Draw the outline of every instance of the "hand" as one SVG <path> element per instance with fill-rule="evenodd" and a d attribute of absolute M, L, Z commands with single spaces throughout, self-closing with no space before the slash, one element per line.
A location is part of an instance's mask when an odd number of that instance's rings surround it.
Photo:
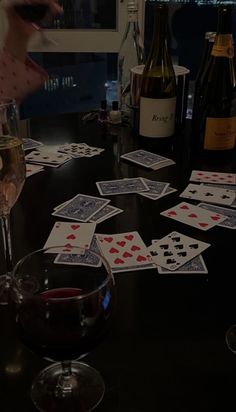
<path fill-rule="evenodd" d="M 5 9 L 7 14 L 9 25 L 9 30 L 16 32 L 21 38 L 27 38 L 31 36 L 35 31 L 40 30 L 40 27 L 36 23 L 28 21 L 20 17 L 20 16 L 16 11 L 14 7 L 18 5 L 35 5 L 33 4 L 42 5 L 46 5 L 48 8 L 48 12 L 53 15 L 62 14 L 63 10 L 56 0 L 3 0 L 2 5 Z"/>
<path fill-rule="evenodd" d="M 54 16 L 62 13 L 63 10 L 56 0 L 2 0 L 2 6 L 5 10 L 8 18 L 8 30 L 5 41 L 5 45 L 8 50 L 16 57 L 22 61 L 24 61 L 26 56 L 28 43 L 33 34 L 41 29 L 37 24 L 25 20 L 19 16 L 14 7 L 17 5 L 31 5 L 38 4 L 47 5 L 49 12 Z"/>

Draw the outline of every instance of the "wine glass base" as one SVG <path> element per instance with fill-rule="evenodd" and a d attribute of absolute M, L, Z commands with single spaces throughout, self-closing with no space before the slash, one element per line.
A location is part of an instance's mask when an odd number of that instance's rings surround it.
<path fill-rule="evenodd" d="M 10 284 L 10 276 L 6 274 L 7 275 L 1 275 L 0 278 L 0 305 L 7 305 L 8 303 L 9 296 Z"/>
<path fill-rule="evenodd" d="M 236 354 L 236 324 L 234 325 L 232 325 L 227 331 L 225 336 L 226 342 L 226 343 L 228 347 L 232 352 Z"/>
<path fill-rule="evenodd" d="M 62 368 L 60 363 L 56 363 L 42 370 L 34 381 L 31 390 L 31 398 L 35 406 L 39 411 L 44 412 L 54 411 L 61 412 L 88 412 L 93 410 L 101 401 L 104 395 L 105 389 L 105 384 L 99 372 L 90 366 L 80 362 L 72 361 L 71 366 L 72 376 L 71 380 L 72 384 L 72 392 L 63 395 L 59 393 L 57 389 L 58 385 L 58 380 L 62 373 Z"/>

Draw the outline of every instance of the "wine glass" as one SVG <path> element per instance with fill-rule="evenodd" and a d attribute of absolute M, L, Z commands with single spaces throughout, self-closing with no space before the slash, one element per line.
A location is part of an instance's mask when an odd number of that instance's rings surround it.
<path fill-rule="evenodd" d="M 21 138 L 18 133 L 18 112 L 16 103 L 14 99 L 0 97 L 0 216 L 2 231 L 4 252 L 5 262 L 5 274 L 1 273 L 0 280 L 0 304 L 7 304 L 8 300 L 9 282 L 13 266 L 11 238 L 10 223 L 10 212 L 16 201 L 21 191 L 24 184 L 26 172 L 24 152 Z"/>
<path fill-rule="evenodd" d="M 97 345 L 108 331 L 111 323 L 115 298 L 115 288 L 114 279 L 107 261 L 101 256 L 89 249 L 85 251 L 77 246 L 71 249 L 70 255 L 56 254 L 61 251 L 62 246 L 36 250 L 24 257 L 18 262 L 13 271 L 10 299 L 9 300 L 12 306 L 18 333 L 23 343 L 40 356 L 53 362 L 50 366 L 43 369 L 35 379 L 31 388 L 31 398 L 36 408 L 42 412 L 56 411 L 61 412 L 85 412 L 93 410 L 103 398 L 105 387 L 103 379 L 98 371 L 85 363 L 77 362 Z M 84 265 L 84 258 L 92 266 Z"/>
<path fill-rule="evenodd" d="M 227 345 L 230 350 L 235 354 L 236 354 L 236 324 L 234 324 L 228 329 L 225 336 L 226 342 Z"/>

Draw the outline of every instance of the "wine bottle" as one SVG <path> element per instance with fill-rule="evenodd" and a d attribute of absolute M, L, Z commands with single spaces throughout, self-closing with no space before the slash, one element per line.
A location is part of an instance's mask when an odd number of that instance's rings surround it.
<path fill-rule="evenodd" d="M 120 109 L 123 117 L 130 117 L 130 78 L 131 74 L 130 70 L 134 67 L 138 65 L 143 64 L 145 59 L 144 47 L 140 31 L 138 20 L 138 0 L 128 0 L 127 7 L 127 21 L 125 31 L 121 43 L 118 55 L 118 59 L 117 76 L 118 80 L 117 85 L 117 92 L 119 104 Z"/>
<path fill-rule="evenodd" d="M 218 16 L 217 31 L 208 64 L 203 74 L 200 86 L 199 94 L 198 113 L 198 119 L 197 132 L 194 132 L 196 143 L 198 148 L 208 151 L 227 151 L 233 149 L 235 145 L 236 129 L 236 84 L 234 64 L 234 50 L 232 32 L 232 6 L 228 5 L 218 5 Z"/>
<path fill-rule="evenodd" d="M 170 53 L 167 42 L 168 26 L 168 5 L 165 3 L 155 3 L 155 14 L 153 36 L 149 55 L 143 71 L 140 95 L 140 110 L 139 133 L 142 137 L 161 138 L 165 138 L 173 136 L 175 131 L 176 91 L 176 78 Z"/>
<path fill-rule="evenodd" d="M 198 115 L 199 117 L 199 104 L 201 85 L 203 80 L 205 76 L 205 71 L 207 70 L 212 49 L 215 38 L 216 33 L 214 32 L 205 32 L 205 37 L 203 51 L 201 61 L 198 70 L 195 81 L 194 96 L 193 106 L 192 117 L 192 130 L 193 130 L 195 134 L 197 134 L 199 122 Z"/>

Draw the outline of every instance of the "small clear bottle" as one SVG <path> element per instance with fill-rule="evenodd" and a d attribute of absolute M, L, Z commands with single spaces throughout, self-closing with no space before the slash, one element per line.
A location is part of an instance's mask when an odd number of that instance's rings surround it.
<path fill-rule="evenodd" d="M 101 103 L 100 108 L 98 114 L 98 122 L 101 124 L 107 123 L 108 119 L 108 115 L 107 102 L 106 100 L 102 100 Z"/>
<path fill-rule="evenodd" d="M 121 115 L 121 111 L 119 109 L 118 101 L 116 100 L 114 101 L 112 101 L 112 107 L 109 113 L 109 123 L 114 124 L 121 124 L 122 120 Z"/>
<path fill-rule="evenodd" d="M 128 0 L 127 7 L 127 20 L 126 27 L 121 44 L 118 55 L 117 82 L 117 93 L 119 104 L 119 108 L 121 111 L 123 117 L 129 119 L 131 115 L 130 110 L 130 72 L 131 68 L 144 63 L 144 47 L 143 42 L 140 31 L 138 20 L 138 4 L 137 0 Z"/>

